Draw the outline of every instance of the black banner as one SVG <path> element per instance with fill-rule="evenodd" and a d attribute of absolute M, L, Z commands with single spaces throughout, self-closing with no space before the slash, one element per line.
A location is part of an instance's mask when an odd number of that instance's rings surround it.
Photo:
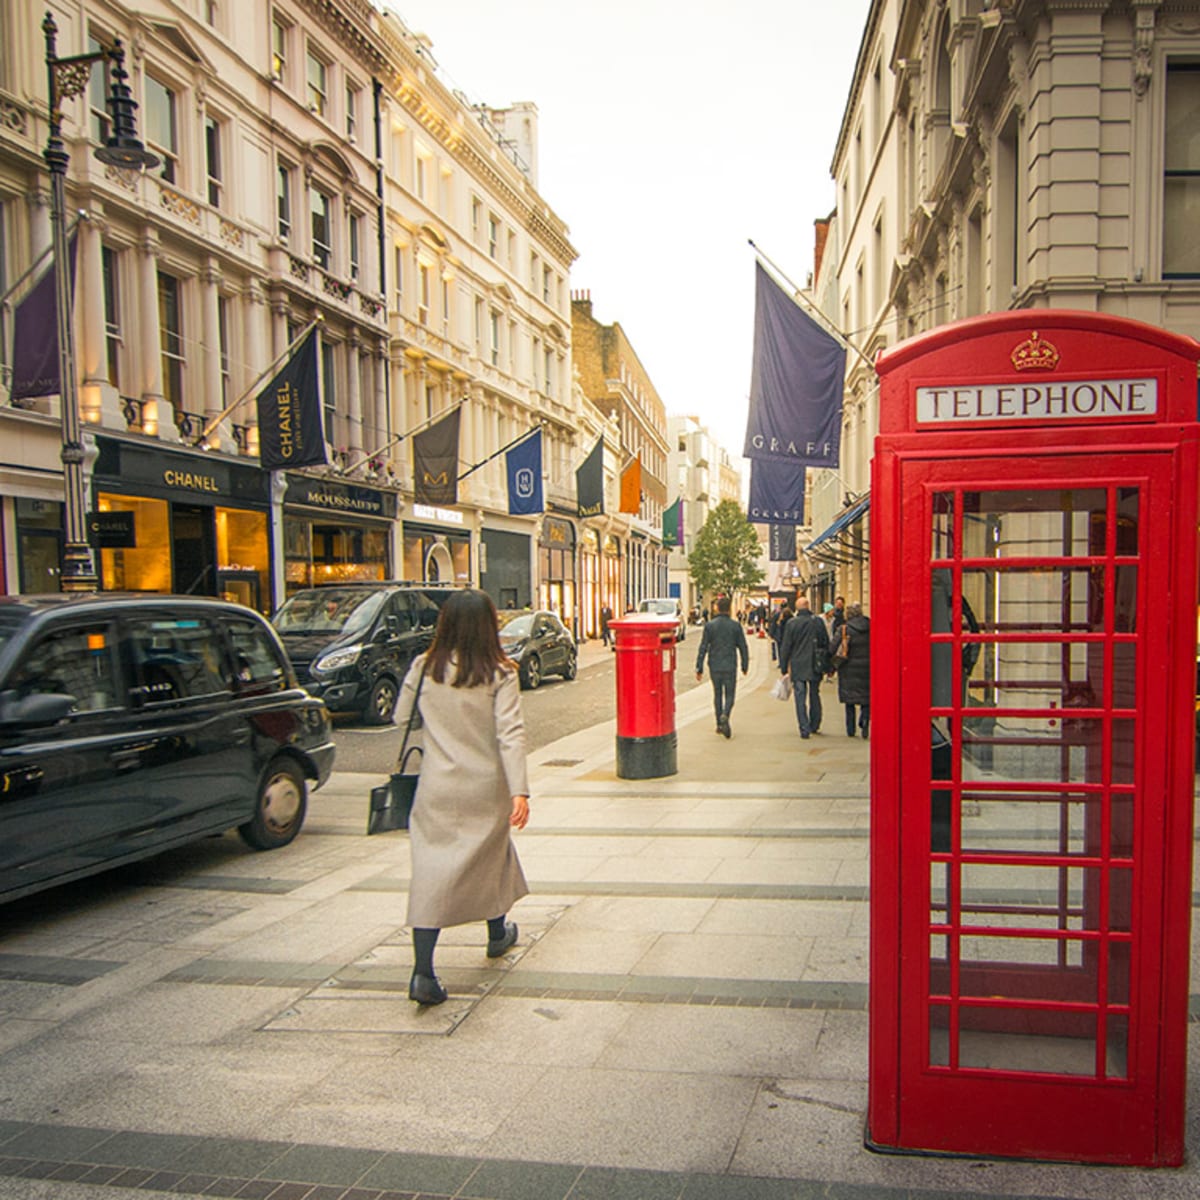
<path fill-rule="evenodd" d="M 601 515 L 604 511 L 603 438 L 601 437 L 592 452 L 576 471 L 577 499 L 577 514 L 580 518 Z"/>
<path fill-rule="evenodd" d="M 433 506 L 456 504 L 459 460 L 459 435 L 461 407 L 457 407 L 444 418 L 412 438 L 414 481 L 414 503 Z"/>
<path fill-rule="evenodd" d="M 785 525 L 769 524 L 769 562 L 791 562 L 796 560 L 797 555 L 796 532 L 795 526 L 790 524 Z"/>
<path fill-rule="evenodd" d="M 328 461 L 323 433 L 318 369 L 317 332 L 315 327 L 296 348 L 284 366 L 257 397 L 257 406 L 260 443 L 260 462 L 264 471 L 324 464 Z"/>
<path fill-rule="evenodd" d="M 97 511 L 87 514 L 88 542 L 95 548 L 102 549 L 136 548 L 135 515 L 134 511 Z"/>

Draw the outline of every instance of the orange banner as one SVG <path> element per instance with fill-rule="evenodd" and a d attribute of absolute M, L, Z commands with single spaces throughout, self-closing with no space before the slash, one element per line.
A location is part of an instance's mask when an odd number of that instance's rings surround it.
<path fill-rule="evenodd" d="M 619 512 L 635 514 L 639 513 L 641 505 L 641 479 L 642 471 L 640 458 L 634 458 L 621 474 L 620 479 L 620 493 Z"/>

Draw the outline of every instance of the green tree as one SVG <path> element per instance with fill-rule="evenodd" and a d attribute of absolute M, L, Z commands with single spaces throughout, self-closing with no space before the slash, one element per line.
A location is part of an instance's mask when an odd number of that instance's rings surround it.
<path fill-rule="evenodd" d="M 719 503 L 709 514 L 697 538 L 695 546 L 688 559 L 691 576 L 704 594 L 733 596 L 735 591 L 746 590 L 762 582 L 765 574 L 758 565 L 760 546 L 754 531 L 740 507 L 731 499 Z"/>

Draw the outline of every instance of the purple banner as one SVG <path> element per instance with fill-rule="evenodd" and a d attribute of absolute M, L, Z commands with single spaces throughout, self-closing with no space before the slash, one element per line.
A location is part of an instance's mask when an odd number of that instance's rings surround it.
<path fill-rule="evenodd" d="M 60 394 L 59 343 L 57 322 L 56 265 L 52 262 L 13 311 L 13 360 L 10 398 L 14 400 Z M 74 296 L 76 237 L 72 234 L 68 246 L 70 294 Z"/>
<path fill-rule="evenodd" d="M 805 468 L 786 461 L 780 462 L 768 459 L 751 459 L 749 499 L 747 514 L 749 522 L 771 524 L 803 524 L 805 509 Z"/>

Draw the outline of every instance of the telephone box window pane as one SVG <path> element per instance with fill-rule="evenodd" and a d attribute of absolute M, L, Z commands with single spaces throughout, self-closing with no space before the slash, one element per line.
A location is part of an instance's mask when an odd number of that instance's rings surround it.
<path fill-rule="evenodd" d="M 933 505 L 932 532 L 932 558 L 936 560 L 945 560 L 953 557 L 954 509 L 952 493 L 937 493 L 932 497 Z"/>
<path fill-rule="evenodd" d="M 1118 633 L 1135 633 L 1137 629 L 1137 599 L 1138 567 L 1132 564 L 1119 564 L 1114 567 L 1114 607 L 1113 630 Z"/>
<path fill-rule="evenodd" d="M 1113 689 L 1112 702 L 1115 709 L 1131 709 L 1136 707 L 1136 645 L 1127 642 L 1113 643 Z"/>
<path fill-rule="evenodd" d="M 951 864 L 938 862 L 931 863 L 930 909 L 930 921 L 933 926 L 944 925 L 948 919 L 948 900 Z"/>
<path fill-rule="evenodd" d="M 963 558 L 1077 557 L 1104 553 L 1103 533 L 1107 509 L 1107 492 L 1101 488 L 1083 489 L 1025 490 L 968 492 L 963 494 Z"/>
<path fill-rule="evenodd" d="M 969 853 L 1011 853 L 1032 856 L 1040 855 L 1097 857 L 1101 855 L 1100 834 L 1104 796 L 1099 793 L 1076 792 L 1055 794 L 965 790 L 963 796 L 961 834 L 962 850 Z"/>
<path fill-rule="evenodd" d="M 930 966 L 929 989 L 931 996 L 946 996 L 949 992 L 949 938 L 943 934 L 931 934 L 930 939 Z"/>
<path fill-rule="evenodd" d="M 1112 931 L 1128 933 L 1132 931 L 1133 881 L 1133 868 L 1113 867 L 1109 869 L 1109 912 L 1108 925 Z"/>
<path fill-rule="evenodd" d="M 1096 1015 L 1089 1013 L 1061 1013 L 1027 1009 L 971 1007 L 959 1009 L 959 1067 L 975 1069 L 1094 1077 L 1096 1073 Z"/>
<path fill-rule="evenodd" d="M 1105 567 L 1098 566 L 1070 568 L 1046 567 L 1018 569 L 964 569 L 962 587 L 981 632 L 1025 633 L 1030 632 L 1075 633 L 1103 632 L 1104 614 Z"/>
<path fill-rule="evenodd" d="M 1096 1001 L 1094 977 L 1083 969 L 1084 953 L 1082 940 L 1075 938 L 963 936 L 960 941 L 959 994 L 964 997 L 1087 1003 Z"/>
<path fill-rule="evenodd" d="M 931 1005 L 929 1011 L 930 1024 L 929 1029 L 929 1062 L 931 1066 L 946 1067 L 950 1065 L 949 1048 L 949 1036 L 950 1008 L 944 1005 Z"/>
<path fill-rule="evenodd" d="M 1020 716 L 1003 716 L 964 723 L 961 745 L 963 779 L 979 780 L 999 776 L 1012 780 L 1055 782 L 1062 783 L 1101 782 L 1103 719 Z"/>
<path fill-rule="evenodd" d="M 1134 849 L 1134 827 L 1135 805 L 1133 793 L 1113 792 L 1110 799 L 1111 817 L 1111 841 L 1110 856 L 1119 859 L 1129 859 L 1133 857 Z"/>
<path fill-rule="evenodd" d="M 1006 709 L 1024 708 L 1061 709 L 1099 708 L 1103 706 L 1104 688 L 1104 645 L 1098 642 L 1058 643 L 1024 642 L 1020 643 L 980 643 L 978 660 L 967 682 L 967 706 Z M 979 733 L 987 732 L 985 726 L 996 719 L 966 717 L 967 727 Z M 1123 703 L 1114 686 L 1114 703 L 1121 707 L 1131 707 L 1133 702 Z"/>
<path fill-rule="evenodd" d="M 1111 1078 L 1128 1078 L 1128 1031 L 1129 1017 L 1123 1014 L 1109 1013 L 1107 1017 L 1106 1061 L 1106 1077 Z"/>
<path fill-rule="evenodd" d="M 980 929 L 1024 929 L 1032 931 L 1056 930 L 1078 932 L 1102 933 L 1109 929 L 1129 933 L 1132 874 L 1129 868 L 1045 866 L 1032 862 L 962 864 L 961 923 Z M 1107 919 L 1102 921 L 1101 885 L 1107 869 L 1109 888 L 1109 911 Z"/>
<path fill-rule="evenodd" d="M 1112 721 L 1112 784 L 1130 786 L 1134 781 L 1135 745 L 1136 722 L 1131 719 L 1126 720 L 1116 719 Z"/>
<path fill-rule="evenodd" d="M 1130 999 L 1130 970 L 1131 946 L 1129 942 L 1111 941 L 1108 947 L 1109 958 L 1108 965 L 1108 1004 L 1127 1005 Z"/>

